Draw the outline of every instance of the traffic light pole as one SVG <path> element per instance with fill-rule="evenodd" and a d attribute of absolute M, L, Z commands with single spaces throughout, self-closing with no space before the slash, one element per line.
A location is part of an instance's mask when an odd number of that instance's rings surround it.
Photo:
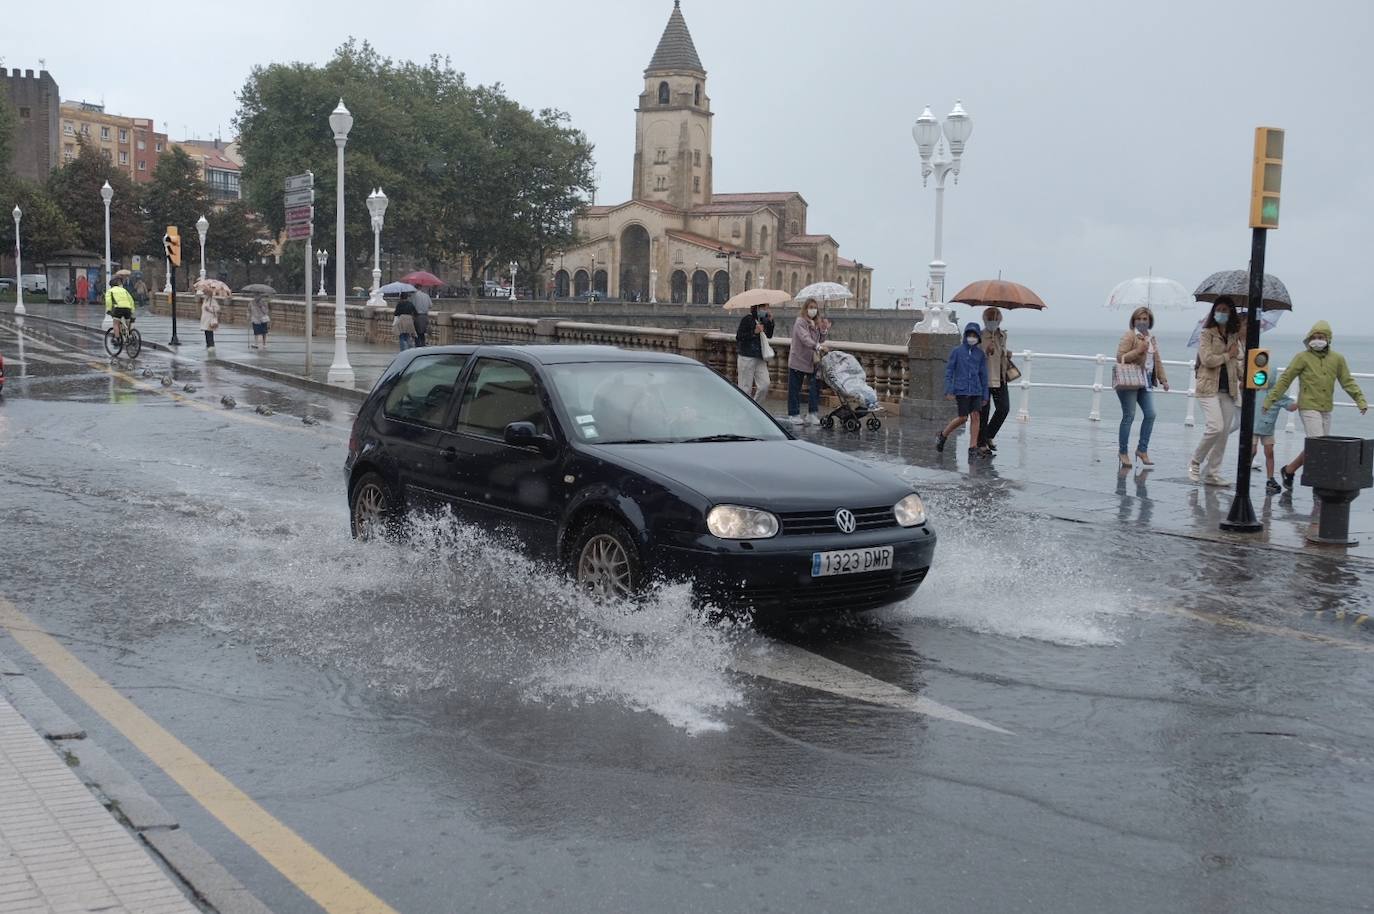
<path fill-rule="evenodd" d="M 168 345 L 175 346 L 181 346 L 177 333 L 177 302 L 176 265 L 169 262 L 171 291 L 170 295 L 172 320 L 172 334 Z"/>
<path fill-rule="evenodd" d="M 1220 529 L 1231 532 L 1253 533 L 1263 531 L 1263 526 L 1256 518 L 1250 495 L 1250 481 L 1255 421 L 1256 417 L 1255 402 L 1259 392 L 1251 387 L 1246 376 L 1242 374 L 1242 399 L 1236 491 L 1227 519 L 1220 524 Z M 1259 348 L 1263 307 L 1263 290 L 1267 229 L 1252 228 L 1252 251 L 1249 276 L 1249 298 L 1246 345 L 1247 353 Z"/>

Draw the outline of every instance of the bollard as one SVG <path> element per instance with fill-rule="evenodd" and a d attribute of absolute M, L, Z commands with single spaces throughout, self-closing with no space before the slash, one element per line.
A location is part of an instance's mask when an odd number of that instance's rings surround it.
<path fill-rule="evenodd" d="M 1312 488 L 1318 504 L 1317 529 L 1306 536 L 1309 542 L 1324 545 L 1354 546 L 1359 542 L 1349 537 L 1350 505 L 1363 489 L 1374 487 L 1374 440 L 1340 436 L 1327 436 L 1306 439 L 1302 485 Z"/>

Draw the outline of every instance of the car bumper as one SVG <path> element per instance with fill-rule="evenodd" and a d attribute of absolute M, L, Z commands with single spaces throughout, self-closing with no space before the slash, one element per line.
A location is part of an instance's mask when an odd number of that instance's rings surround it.
<path fill-rule="evenodd" d="M 691 580 L 697 598 L 727 612 L 747 610 L 764 617 L 823 614 L 833 612 L 870 610 L 902 601 L 915 593 L 931 568 L 937 536 L 927 525 L 915 528 L 890 528 L 845 535 L 788 536 L 753 542 L 722 541 L 708 535 L 658 546 L 655 567 L 664 580 Z M 878 546 L 894 546 L 893 569 L 822 577 L 811 575 L 814 553 L 861 548 Z"/>

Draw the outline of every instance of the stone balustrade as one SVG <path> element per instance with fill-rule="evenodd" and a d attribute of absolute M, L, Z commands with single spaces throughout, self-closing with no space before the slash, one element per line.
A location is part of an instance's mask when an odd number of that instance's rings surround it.
<path fill-rule="evenodd" d="M 552 317 L 537 318 L 432 311 L 428 340 L 435 345 L 483 343 L 597 345 L 680 354 L 704 363 L 732 380 L 736 377 L 736 340 L 732 333 L 701 329 L 680 329 L 582 322 Z M 880 401 L 891 411 L 928 418 L 948 411 L 943 402 L 943 365 L 952 341 L 943 335 L 913 334 L 911 344 L 904 346 L 834 340 L 831 345 L 858 358 Z M 351 304 L 346 306 L 349 339 L 384 345 L 393 343 L 392 310 Z M 274 331 L 303 335 L 305 328 L 303 301 L 273 298 L 268 301 Z M 789 339 L 773 338 L 770 342 L 775 353 L 769 365 L 773 397 L 786 397 Z M 334 332 L 335 303 L 323 300 L 314 304 L 313 336 L 331 340 Z M 220 322 L 231 325 L 248 323 L 250 296 L 235 296 L 221 307 Z M 194 294 L 178 294 L 177 317 L 198 324 L 201 308 Z M 152 306 L 155 313 L 170 314 L 168 295 L 156 293 Z"/>

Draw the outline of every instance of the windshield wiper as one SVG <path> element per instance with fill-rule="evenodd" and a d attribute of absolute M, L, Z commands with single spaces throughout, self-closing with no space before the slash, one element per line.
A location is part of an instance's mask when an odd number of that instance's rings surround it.
<path fill-rule="evenodd" d="M 650 439 L 638 438 L 633 439 L 624 439 L 591 441 L 586 443 L 592 444 L 609 445 L 632 444 L 645 444 L 664 443 L 661 441 L 655 441 Z"/>
<path fill-rule="evenodd" d="M 752 441 L 760 441 L 764 439 L 753 436 L 734 434 L 717 434 L 685 439 L 681 439 L 681 443 L 700 443 L 723 442 Z"/>

